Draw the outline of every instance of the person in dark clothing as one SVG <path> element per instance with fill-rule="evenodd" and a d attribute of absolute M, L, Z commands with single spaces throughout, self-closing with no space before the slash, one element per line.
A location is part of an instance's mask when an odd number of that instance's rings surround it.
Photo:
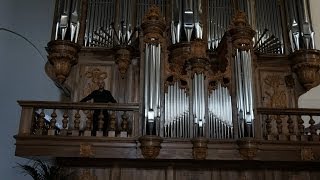
<path fill-rule="evenodd" d="M 110 91 L 104 89 L 104 81 L 102 81 L 98 83 L 99 89 L 92 92 L 87 96 L 83 98 L 80 102 L 86 102 L 92 99 L 94 103 L 117 103 L 117 102 L 112 95 Z M 101 110 L 94 110 L 93 117 L 93 127 L 92 132 L 93 130 L 93 135 L 95 135 L 97 130 L 98 130 L 98 125 L 99 117 Z M 104 109 L 103 112 L 104 118 L 103 130 L 104 132 L 107 128 L 109 120 L 109 116 L 107 110 Z"/>

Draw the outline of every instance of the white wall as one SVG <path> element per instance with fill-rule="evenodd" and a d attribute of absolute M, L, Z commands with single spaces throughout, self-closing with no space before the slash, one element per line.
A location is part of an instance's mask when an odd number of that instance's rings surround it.
<path fill-rule="evenodd" d="M 301 96 L 299 99 L 299 107 L 308 108 L 319 108 L 320 110 L 320 85 L 319 85 Z M 314 31 L 315 31 L 316 49 L 320 49 L 320 13 L 319 9 L 320 7 L 320 1 L 318 0 L 310 0 L 310 7 L 313 25 Z M 316 123 L 319 123 L 320 121 L 320 117 L 318 117 L 318 122 Z M 319 75 L 320 77 L 320 72 Z"/>
<path fill-rule="evenodd" d="M 21 110 L 16 100 L 49 100 L 58 101 L 60 98 L 60 93 L 53 83 L 46 75 L 44 71 L 44 67 L 46 54 L 44 48 L 49 40 L 51 31 L 54 1 L 50 0 L 0 0 L 0 28 L 8 28 L 22 35 L 34 43 L 34 44 L 41 52 L 41 54 L 33 47 L 20 37 L 4 31 L 0 31 L 0 92 L 1 96 L 0 107 L 0 119 L 2 124 L 0 127 L 0 179 L 7 180 L 13 180 L 32 179 L 29 177 L 23 176 L 18 168 L 14 168 L 17 162 L 21 163 L 25 163 L 26 159 L 14 157 L 15 149 L 15 141 L 13 137 L 18 131 Z"/>

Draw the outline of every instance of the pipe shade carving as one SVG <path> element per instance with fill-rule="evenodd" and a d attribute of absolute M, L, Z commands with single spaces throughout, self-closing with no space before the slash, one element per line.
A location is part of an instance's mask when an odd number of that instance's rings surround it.
<path fill-rule="evenodd" d="M 78 60 L 78 51 L 79 53 L 81 47 L 77 44 L 69 41 L 59 40 L 55 40 L 49 42 L 46 49 L 49 55 L 48 56 L 48 60 L 53 66 L 53 70 L 58 81 L 61 85 L 64 82 L 69 75 L 72 67 L 73 65 L 77 64 Z"/>

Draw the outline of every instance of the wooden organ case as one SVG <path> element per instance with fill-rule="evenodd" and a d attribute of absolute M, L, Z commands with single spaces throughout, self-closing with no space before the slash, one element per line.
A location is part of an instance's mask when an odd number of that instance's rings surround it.
<path fill-rule="evenodd" d="M 57 0 L 52 39 L 48 44 L 48 61 L 45 68 L 48 75 L 62 91 L 66 98 L 60 102 L 18 101 L 22 108 L 19 132 L 16 136 L 16 155 L 24 157 L 38 156 L 55 158 L 58 163 L 77 173 L 76 179 L 143 179 L 147 180 L 216 179 L 317 179 L 320 155 L 319 132 L 319 122 L 314 120 L 320 115 L 319 109 L 298 109 L 298 97 L 319 84 L 320 51 L 316 49 L 308 0 L 287 1 L 281 0 L 177 0 L 173 1 L 157 0 Z M 104 82 L 104 88 L 110 91 L 118 103 L 84 103 L 79 101 L 98 88 L 100 82 Z M 96 132 L 92 133 L 92 121 L 97 121 L 98 127 Z M 108 118 L 103 114 L 104 110 L 108 110 Z M 100 112 L 99 116 L 94 117 L 95 112 Z M 105 130 L 102 123 L 108 123 Z"/>

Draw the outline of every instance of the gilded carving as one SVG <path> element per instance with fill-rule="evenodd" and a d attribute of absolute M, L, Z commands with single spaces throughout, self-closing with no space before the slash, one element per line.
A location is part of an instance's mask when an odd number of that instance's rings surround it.
<path fill-rule="evenodd" d="M 139 140 L 141 144 L 141 147 L 140 145 L 141 152 L 144 158 L 149 159 L 154 159 L 159 155 L 161 147 L 161 144 L 163 140 L 161 137 L 152 135 L 147 135 L 140 137 Z"/>
<path fill-rule="evenodd" d="M 320 51 L 318 50 L 298 50 L 296 51 L 290 55 L 290 58 L 293 62 L 293 67 L 292 65 L 293 70 L 297 75 L 300 82 L 304 87 L 306 90 L 310 90 L 311 88 L 315 87 L 320 84 L 319 72 L 320 68 Z"/>
<path fill-rule="evenodd" d="M 118 68 L 120 73 L 121 78 L 124 78 L 128 69 L 130 64 L 131 64 L 131 58 L 132 54 L 131 52 L 132 50 L 133 49 L 128 46 L 126 47 L 117 47 L 115 48 L 116 52 L 115 59 L 116 57 L 116 63 L 118 64 Z"/>
<path fill-rule="evenodd" d="M 80 144 L 80 156 L 83 157 L 93 157 L 94 155 L 93 148 L 92 150 L 92 145 L 90 144 Z"/>
<path fill-rule="evenodd" d="M 206 159 L 208 153 L 207 150 L 208 152 L 208 147 L 207 145 L 209 140 L 207 138 L 199 137 L 201 138 L 196 138 L 192 140 L 193 147 L 192 150 L 193 148 L 192 154 L 194 159 L 198 160 L 202 160 Z"/>
<path fill-rule="evenodd" d="M 252 40 L 255 34 L 255 32 L 251 27 L 248 22 L 247 19 L 245 12 L 239 11 L 237 11 L 233 19 L 232 23 L 230 27 L 229 32 L 232 38 L 232 42 L 234 49 L 238 49 L 246 51 L 252 49 L 253 43 L 253 41 Z"/>
<path fill-rule="evenodd" d="M 97 180 L 97 176 L 91 174 L 90 170 L 86 169 L 82 170 L 82 172 L 79 176 L 79 180 Z"/>
<path fill-rule="evenodd" d="M 244 160 L 252 160 L 256 157 L 258 150 L 258 143 L 252 138 L 241 138 L 243 139 L 239 139 L 237 142 L 240 155 Z"/>
<path fill-rule="evenodd" d="M 104 81 L 107 77 L 107 72 L 102 71 L 100 68 L 94 68 L 85 72 L 85 77 L 90 80 L 89 81 L 86 85 L 84 90 L 84 94 L 87 95 L 90 93 L 94 90 L 98 89 L 98 84 L 100 81 Z"/>
<path fill-rule="evenodd" d="M 69 41 L 59 40 L 55 40 L 49 42 L 46 49 L 48 53 L 48 60 L 52 65 L 55 76 L 55 77 L 61 85 L 62 84 L 70 74 L 71 68 L 73 65 L 77 64 L 78 58 L 78 51 L 79 53 L 81 47 L 77 44 L 73 43 Z"/>
<path fill-rule="evenodd" d="M 315 160 L 315 156 L 313 152 L 312 148 L 302 148 L 301 151 L 301 160 L 307 161 L 314 160 Z"/>
<path fill-rule="evenodd" d="M 163 32 L 164 32 L 166 28 L 166 24 L 164 19 L 165 18 L 161 16 L 160 8 L 156 6 L 152 5 L 154 6 L 151 6 L 145 15 L 143 19 L 143 23 L 141 25 L 144 35 L 144 39 L 145 43 L 163 43 L 164 41 L 163 36 Z"/>
<path fill-rule="evenodd" d="M 268 88 L 266 88 L 265 95 L 268 97 L 269 101 L 266 105 L 267 107 L 274 108 L 283 108 L 287 107 L 287 99 L 286 90 L 284 85 L 284 81 L 282 77 L 278 75 L 267 75 L 263 80 L 264 83 L 266 84 Z"/>

